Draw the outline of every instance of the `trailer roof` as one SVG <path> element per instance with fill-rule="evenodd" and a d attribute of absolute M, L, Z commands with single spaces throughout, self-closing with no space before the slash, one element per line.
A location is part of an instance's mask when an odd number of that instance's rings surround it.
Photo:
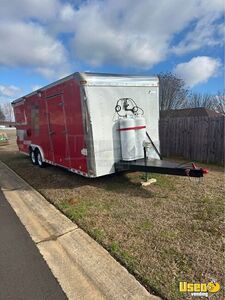
<path fill-rule="evenodd" d="M 35 94 L 38 92 L 46 90 L 46 89 L 73 78 L 77 79 L 82 85 L 89 86 L 145 86 L 158 86 L 158 76 L 150 76 L 132 75 L 118 74 L 102 73 L 80 72 L 76 72 L 72 74 L 56 81 L 30 93 L 13 101 L 12 104 L 19 102 L 24 100 L 24 98 Z"/>
<path fill-rule="evenodd" d="M 116 74 L 102 73 L 79 73 L 80 77 L 85 81 L 86 81 L 86 85 L 108 85 L 112 86 L 119 85 L 132 85 L 137 86 L 137 85 L 141 86 L 145 85 L 149 86 L 150 85 L 158 85 L 158 77 L 149 76 L 133 75 Z"/>

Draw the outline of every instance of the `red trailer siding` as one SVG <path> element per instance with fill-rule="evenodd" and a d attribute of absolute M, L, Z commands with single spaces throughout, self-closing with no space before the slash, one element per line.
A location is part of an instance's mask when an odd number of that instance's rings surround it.
<path fill-rule="evenodd" d="M 25 152 L 29 154 L 31 147 L 40 149 L 43 157 L 46 162 L 62 166 L 70 169 L 75 172 L 88 173 L 87 167 L 86 156 L 81 155 L 81 150 L 85 148 L 85 143 L 82 112 L 80 92 L 80 87 L 74 78 L 62 82 L 31 94 L 14 104 L 15 117 L 17 125 L 18 138 L 17 140 L 20 151 Z"/>

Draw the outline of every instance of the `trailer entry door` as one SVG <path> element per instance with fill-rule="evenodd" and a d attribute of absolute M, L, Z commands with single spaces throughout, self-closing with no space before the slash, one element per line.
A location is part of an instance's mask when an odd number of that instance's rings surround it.
<path fill-rule="evenodd" d="M 64 108 L 63 95 L 61 94 L 62 95 L 57 95 L 50 97 L 47 98 L 48 111 L 49 121 L 49 135 L 53 153 L 53 159 L 54 163 L 62 165 L 66 165 L 70 162 L 65 160 L 66 156 L 66 132 L 64 114 Z"/>

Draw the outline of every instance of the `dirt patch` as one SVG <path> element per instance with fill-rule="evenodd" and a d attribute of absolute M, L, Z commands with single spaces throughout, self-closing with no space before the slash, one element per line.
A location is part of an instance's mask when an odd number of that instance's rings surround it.
<path fill-rule="evenodd" d="M 157 180 L 156 184 L 144 188 L 139 185 L 142 180 L 142 173 L 117 174 L 95 179 L 88 179 L 53 166 L 42 169 L 35 167 L 29 162 L 29 158 L 12 149 L 8 151 L 0 150 L 0 158 L 48 199 L 107 249 L 135 275 L 149 290 L 166 299 L 189 299 L 189 295 L 182 295 L 178 290 L 179 281 L 207 282 L 216 278 L 222 285 L 224 264 L 222 234 L 224 218 L 224 172 L 223 167 L 209 166 L 209 174 L 201 181 L 194 179 L 162 175 L 153 175 Z M 213 296 L 213 299 L 223 299 L 222 291 Z"/>

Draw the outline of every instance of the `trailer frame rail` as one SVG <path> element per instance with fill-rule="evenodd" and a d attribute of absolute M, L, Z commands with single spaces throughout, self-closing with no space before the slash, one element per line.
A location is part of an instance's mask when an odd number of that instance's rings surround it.
<path fill-rule="evenodd" d="M 119 162 L 115 163 L 115 169 L 117 172 L 124 171 L 138 171 L 148 173 L 155 173 L 173 175 L 181 176 L 196 177 L 203 177 L 208 171 L 207 169 L 196 167 L 192 162 L 191 166 L 180 165 L 179 163 L 163 160 L 153 159 L 137 159 L 139 160 L 131 161 L 126 161 L 120 160 Z"/>

